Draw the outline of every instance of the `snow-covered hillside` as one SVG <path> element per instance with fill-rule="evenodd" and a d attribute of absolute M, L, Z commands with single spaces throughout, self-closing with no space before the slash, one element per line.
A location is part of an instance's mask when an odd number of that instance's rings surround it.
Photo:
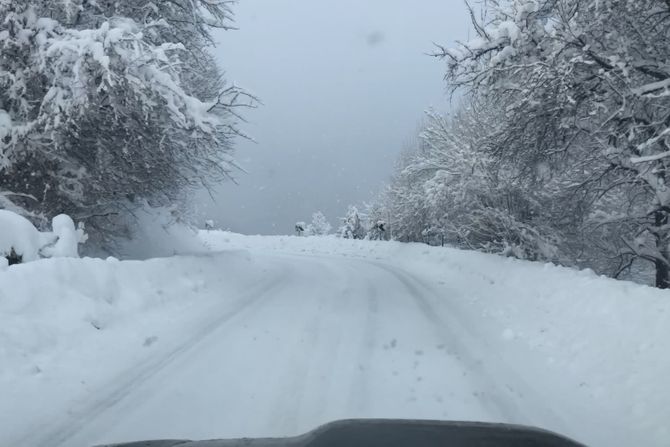
<path fill-rule="evenodd" d="M 296 434 L 333 419 L 348 417 L 408 417 L 516 422 L 556 430 L 593 446 L 670 445 L 670 395 L 664 382 L 670 374 L 670 293 L 577 271 L 458 250 L 397 243 L 342 240 L 328 237 L 309 238 L 246 236 L 215 231 L 200 233 L 189 254 L 143 261 L 59 258 L 0 269 L 0 445 L 84 446 L 102 442 L 152 438 L 200 438 Z"/>

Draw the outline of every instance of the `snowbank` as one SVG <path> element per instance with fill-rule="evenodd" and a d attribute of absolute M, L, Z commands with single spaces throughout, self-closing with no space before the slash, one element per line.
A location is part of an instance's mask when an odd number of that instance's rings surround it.
<path fill-rule="evenodd" d="M 5 257 L 9 256 L 13 253 L 22 259 L 23 263 L 33 261 L 39 258 L 39 251 L 43 244 L 43 238 L 39 231 L 25 218 L 9 211 L 0 209 L 0 257 Z"/>
<path fill-rule="evenodd" d="M 0 257 L 17 256 L 23 263 L 34 261 L 41 258 L 62 257 L 78 257 L 78 245 L 87 239 L 82 229 L 76 229 L 74 223 L 68 215 L 57 215 L 52 222 L 52 232 L 39 232 L 29 220 L 11 211 L 0 209 Z"/>
<path fill-rule="evenodd" d="M 203 257 L 178 257 L 140 261 L 119 261 L 115 259 L 68 258 L 46 259 L 15 266 L 0 272 L 0 396 L 0 445 L 32 445 L 11 435 L 32 431 L 40 421 L 49 421 L 58 415 L 77 407 L 77 403 L 92 397 L 106 387 L 111 379 L 160 357 L 197 331 L 257 287 L 259 282 L 251 273 L 264 268 L 262 262 L 255 262 L 245 252 L 230 252 Z M 12 420 L 11 427 L 4 424 Z"/>
<path fill-rule="evenodd" d="M 670 394 L 666 384 L 670 370 L 670 292 L 598 276 L 589 270 L 581 271 L 473 252 L 415 244 L 345 240 L 329 237 L 318 238 L 242 236 L 231 233 L 201 231 L 201 237 L 212 249 L 235 248 L 264 251 L 272 250 L 314 255 L 337 254 L 346 257 L 355 257 L 398 267 L 431 284 L 436 293 L 444 297 L 446 308 L 456 324 L 477 321 L 477 327 L 464 328 L 474 337 L 483 341 L 495 356 L 479 358 L 483 365 L 507 365 L 507 371 L 490 371 L 498 377 L 500 387 L 514 387 L 509 396 L 518 406 L 527 408 L 529 418 L 537 425 L 561 431 L 591 445 L 609 445 L 604 440 L 617 439 L 620 445 L 670 445 Z M 538 406 L 548 408 L 547 414 L 537 410 Z"/>
<path fill-rule="evenodd" d="M 78 245 L 87 239 L 82 229 L 76 229 L 73 221 L 68 215 L 57 215 L 52 222 L 52 230 L 56 240 L 47 257 L 78 257 Z"/>

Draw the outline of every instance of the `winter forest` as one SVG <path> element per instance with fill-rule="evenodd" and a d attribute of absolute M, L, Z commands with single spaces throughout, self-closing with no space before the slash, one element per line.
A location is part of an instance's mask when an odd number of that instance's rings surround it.
<path fill-rule="evenodd" d="M 452 105 L 450 114 L 427 112 L 418 135 L 401 156 L 389 184 L 364 213 L 351 206 L 337 234 L 349 239 L 387 239 L 445 245 L 592 270 L 610 276 L 670 288 L 670 187 L 665 172 L 670 163 L 670 0 L 487 0 L 469 4 L 474 39 L 436 47 L 434 56 L 445 64 L 444 77 Z M 148 0 L 0 0 L 0 207 L 28 218 L 39 230 L 47 230 L 53 217 L 65 213 L 86 229 L 89 247 L 111 250 L 115 240 L 132 234 L 136 211 L 144 207 L 169 206 L 176 217 L 187 213 L 190 193 L 236 176 L 233 149 L 236 138 L 246 138 L 239 126 L 245 112 L 259 101 L 227 81 L 212 55 L 212 30 L 232 27 L 231 1 L 207 0 L 154 1 Z M 300 235 L 323 235 L 332 231 L 324 216 L 316 213 L 311 224 L 295 225 Z"/>

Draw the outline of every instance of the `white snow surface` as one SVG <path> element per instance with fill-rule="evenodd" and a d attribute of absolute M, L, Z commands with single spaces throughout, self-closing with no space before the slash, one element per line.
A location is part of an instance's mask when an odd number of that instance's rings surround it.
<path fill-rule="evenodd" d="M 12 250 L 18 255 L 22 257 L 25 263 L 39 258 L 39 251 L 43 243 L 43 238 L 40 232 L 34 227 L 30 221 L 23 217 L 10 211 L 0 209 L 0 257 L 8 256 Z"/>
<path fill-rule="evenodd" d="M 79 244 L 85 242 L 87 237 L 82 229 L 76 229 L 73 220 L 67 215 L 62 214 L 54 217 L 52 221 L 52 233 L 47 233 L 46 237 L 50 237 L 55 241 L 52 245 L 45 247 L 42 251 L 43 257 L 79 257 L 78 248 Z"/>
<path fill-rule="evenodd" d="M 510 422 L 533 425 L 561 432 L 591 446 L 670 446 L 670 396 L 666 382 L 670 372 L 670 292 L 603 278 L 587 272 L 475 253 L 415 244 L 345 240 L 329 237 L 269 237 L 205 231 L 191 241 L 194 254 L 139 261 L 64 258 L 46 259 L 0 270 L 0 445 L 83 447 L 102 443 L 161 438 L 206 438 L 295 435 L 332 420 L 351 417 L 389 417 Z"/>

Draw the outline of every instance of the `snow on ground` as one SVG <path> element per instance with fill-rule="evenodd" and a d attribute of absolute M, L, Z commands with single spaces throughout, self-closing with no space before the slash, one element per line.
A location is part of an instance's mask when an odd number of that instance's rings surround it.
<path fill-rule="evenodd" d="M 115 259 L 48 259 L 10 267 L 0 273 L 0 421 L 0 445 L 41 445 L 22 440 L 22 436 L 34 431 L 57 414 L 75 411 L 81 403 L 100 392 L 110 381 L 133 380 L 133 369 L 159 362 L 205 326 L 245 304 L 250 293 L 276 279 L 271 276 L 260 282 L 253 273 L 265 270 L 262 261 L 252 260 L 247 254 L 233 251 L 204 257 L 188 256 L 139 261 L 119 261 Z"/>
<path fill-rule="evenodd" d="M 403 269 L 430 286 L 448 301 L 456 324 L 460 324 L 468 335 L 484 341 L 486 350 L 478 360 L 501 386 L 513 386 L 513 378 L 504 375 L 515 372 L 534 395 L 535 402 L 515 388 L 508 397 L 540 425 L 561 430 L 593 445 L 670 445 L 670 392 L 664 384 L 670 373 L 670 292 L 598 276 L 588 270 L 582 271 L 453 249 L 424 245 L 317 238 L 242 236 L 230 233 L 202 232 L 203 240 L 212 248 L 234 247 L 306 254 L 337 255 L 375 260 Z M 550 414 L 540 416 L 542 408 L 550 409 Z"/>
<path fill-rule="evenodd" d="M 26 261 L 32 261 L 39 258 L 39 251 L 43 244 L 42 235 L 27 219 L 12 212 L 0 209 L 0 255 L 3 257 L 10 255 L 12 251 Z"/>
<path fill-rule="evenodd" d="M 180 241 L 182 253 L 190 243 L 193 254 L 140 261 L 52 258 L 0 270 L 0 445 L 42 446 L 79 446 L 152 437 L 210 437 L 292 435 L 332 419 L 346 417 L 409 417 L 503 421 L 536 425 L 559 431 L 593 446 L 670 445 L 670 393 L 664 383 L 670 374 L 670 292 L 597 277 L 592 273 L 425 245 L 315 238 L 245 236 L 204 230 L 198 240 Z"/>
<path fill-rule="evenodd" d="M 17 256 L 24 262 L 30 262 L 42 258 L 71 257 L 78 257 L 78 245 L 86 241 L 86 235 L 82 229 L 76 229 L 74 223 L 68 215 L 57 215 L 52 219 L 52 232 L 39 232 L 28 219 L 8 210 L 0 209 L 0 256 L 2 267 L 6 267 L 5 258 L 9 256 Z"/>

